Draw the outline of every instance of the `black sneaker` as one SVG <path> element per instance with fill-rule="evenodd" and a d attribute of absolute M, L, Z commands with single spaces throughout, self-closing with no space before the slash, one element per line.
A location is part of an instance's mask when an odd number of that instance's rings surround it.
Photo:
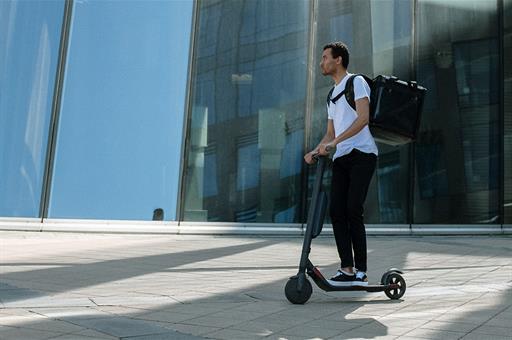
<path fill-rule="evenodd" d="M 368 284 L 368 279 L 366 273 L 361 271 L 357 271 L 355 277 L 353 284 L 353 285 L 358 286 L 367 286 Z"/>
<path fill-rule="evenodd" d="M 352 286 L 355 279 L 355 274 L 349 275 L 345 273 L 340 270 L 336 271 L 338 272 L 330 279 L 326 281 L 330 284 L 334 286 Z"/>

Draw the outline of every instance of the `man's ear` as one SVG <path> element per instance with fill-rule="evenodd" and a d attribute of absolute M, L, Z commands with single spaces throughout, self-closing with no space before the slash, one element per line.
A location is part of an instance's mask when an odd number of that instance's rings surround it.
<path fill-rule="evenodd" d="M 340 55 L 337 59 L 336 57 L 336 63 L 340 65 L 342 64 L 342 58 Z"/>

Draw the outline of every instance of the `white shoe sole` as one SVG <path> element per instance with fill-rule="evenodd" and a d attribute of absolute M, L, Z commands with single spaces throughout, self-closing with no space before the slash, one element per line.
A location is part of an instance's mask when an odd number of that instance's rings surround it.
<path fill-rule="evenodd" d="M 355 281 L 351 284 L 354 286 L 368 286 L 368 282 L 359 281 Z"/>
<path fill-rule="evenodd" d="M 343 287 L 358 286 L 368 286 L 368 282 L 356 281 L 349 281 L 343 282 L 339 281 L 327 280 L 328 283 L 333 286 Z"/>
<path fill-rule="evenodd" d="M 335 286 L 344 287 L 348 287 L 352 286 L 354 282 L 352 281 L 338 281 L 330 280 L 328 279 L 327 281 L 330 285 Z"/>

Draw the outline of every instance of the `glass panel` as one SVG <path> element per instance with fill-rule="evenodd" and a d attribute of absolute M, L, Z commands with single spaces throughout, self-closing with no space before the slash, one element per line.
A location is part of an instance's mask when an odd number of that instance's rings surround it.
<path fill-rule="evenodd" d="M 0 216 L 11 217 L 38 217 L 39 213 L 43 181 L 56 70 L 57 66 L 64 7 L 64 1 L 18 1 L 2 0 L 0 4 L 0 157 Z"/>
<path fill-rule="evenodd" d="M 512 0 L 505 0 L 504 3 L 504 85 L 504 129 L 505 133 L 504 138 L 504 173 L 505 177 L 504 186 L 504 223 L 512 224 L 512 66 L 510 62 L 512 59 Z"/>
<path fill-rule="evenodd" d="M 333 84 L 332 78 L 323 76 L 318 66 L 324 45 L 333 41 L 343 41 L 348 45 L 350 53 L 349 72 L 366 74 L 370 77 L 375 77 L 380 74 L 395 75 L 403 79 L 410 79 L 411 20 L 412 2 L 395 0 L 391 1 L 348 1 L 325 0 L 319 1 L 318 26 L 316 59 L 314 63 L 315 69 L 313 125 L 310 149 L 316 146 L 325 133 L 327 124 L 326 97 Z M 370 186 L 366 202 L 365 223 L 406 223 L 408 204 L 408 181 L 409 175 L 408 158 L 408 146 L 400 147 L 391 147 L 378 143 L 379 157 L 377 169 Z M 314 182 L 314 170 L 310 169 L 308 181 L 310 193 Z M 325 178 L 325 185 L 330 186 L 330 173 Z"/>
<path fill-rule="evenodd" d="M 417 74 L 418 82 L 428 89 L 422 120 L 420 137 L 417 144 L 416 163 L 416 177 L 414 223 L 492 223 L 498 221 L 499 215 L 499 146 L 500 140 L 499 121 L 497 13 L 496 2 L 475 0 L 448 2 L 440 0 L 420 0 L 418 7 L 418 47 Z"/>
<path fill-rule="evenodd" d="M 175 220 L 176 210 L 188 61 L 193 2 L 189 1 L 75 1 L 59 127 L 49 217 L 70 218 L 149 220 L 160 217 L 159 209 L 163 209 L 164 220 Z"/>
<path fill-rule="evenodd" d="M 200 1 L 199 6 L 199 18 L 193 75 L 193 99 L 189 136 L 188 161 L 186 175 L 184 219 L 196 221 L 270 222 L 299 222 L 300 216 L 302 159 L 303 155 L 304 113 L 306 86 L 307 43 L 309 2 L 305 0 L 245 0 L 241 1 Z"/>

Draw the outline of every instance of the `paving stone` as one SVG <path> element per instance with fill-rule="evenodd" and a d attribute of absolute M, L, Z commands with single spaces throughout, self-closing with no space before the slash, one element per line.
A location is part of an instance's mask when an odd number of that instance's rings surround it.
<path fill-rule="evenodd" d="M 21 326 L 24 328 L 40 330 L 52 332 L 65 333 L 72 333 L 84 330 L 84 328 L 65 321 L 55 320 L 47 318 L 43 319 L 38 319 L 37 321 L 33 320 L 27 323 L 23 323 Z"/>
<path fill-rule="evenodd" d="M 60 335 L 58 332 L 51 332 L 40 330 L 31 329 L 25 328 L 14 327 L 0 326 L 0 339 L 5 340 L 18 340 L 22 339 L 41 340 L 51 339 Z"/>
<path fill-rule="evenodd" d="M 120 339 L 127 340 L 170 340 L 168 339 L 177 340 L 199 340 L 204 339 L 203 337 L 193 336 L 194 335 L 185 334 L 174 331 L 170 331 L 165 333 L 160 334 L 146 335 L 130 337 L 124 337 Z"/>
<path fill-rule="evenodd" d="M 233 325 L 229 329 L 248 331 L 253 333 L 262 334 L 268 334 L 266 335 L 277 333 L 285 329 L 291 328 L 289 324 L 279 322 L 278 320 L 274 320 L 274 322 L 254 320 L 252 321 L 248 321 Z"/>
<path fill-rule="evenodd" d="M 71 318 L 78 318 L 82 319 L 97 318 L 104 316 L 108 316 L 109 314 L 98 310 L 92 307 L 57 307 L 53 308 L 29 308 L 33 315 L 39 314 L 46 317 L 54 319 L 65 320 Z"/>
<path fill-rule="evenodd" d="M 32 298 L 20 301 L 16 300 L 5 302 L 4 305 L 7 308 L 33 308 L 52 307 L 57 305 L 61 307 L 69 306 L 82 307 L 95 306 L 95 304 L 90 300 L 86 298 L 71 298 L 47 297 L 40 297 L 38 298 Z"/>
<path fill-rule="evenodd" d="M 316 337 L 310 338 L 298 336 L 294 336 L 283 334 L 274 334 L 267 337 L 265 337 L 265 339 L 272 340 L 310 340 L 308 339 L 315 340 L 320 340 L 320 338 L 314 338 Z"/>
<path fill-rule="evenodd" d="M 81 326 L 89 328 L 112 336 L 121 337 L 136 336 L 158 334 L 166 333 L 170 330 L 163 327 L 158 323 L 132 319 L 123 317 L 112 317 L 110 318 L 93 319 L 81 320 L 77 320 L 76 323 Z"/>
<path fill-rule="evenodd" d="M 509 336 L 512 340 L 512 329 L 510 328 L 495 326 L 480 326 L 472 331 L 471 333 L 480 334 L 490 335 L 503 336 Z"/>
<path fill-rule="evenodd" d="M 459 323 L 439 321 L 430 321 L 418 327 L 421 329 L 428 329 L 435 330 L 450 331 L 465 332 L 465 333 L 469 332 L 474 329 L 475 329 L 475 325 L 473 324 Z"/>
<path fill-rule="evenodd" d="M 248 331 L 244 331 L 231 329 L 224 329 L 214 332 L 205 334 L 205 337 L 215 339 L 228 339 L 247 340 L 260 339 L 265 338 L 273 333 L 262 332 L 258 333 Z"/>
<path fill-rule="evenodd" d="M 72 336 L 83 337 L 87 337 L 97 339 L 95 338 L 102 339 L 110 339 L 108 340 L 115 339 L 119 339 L 118 337 L 114 337 L 104 333 L 91 329 L 86 329 L 81 331 L 63 335 L 61 336 L 67 336 L 74 337 Z"/>
<path fill-rule="evenodd" d="M 329 339 L 330 340 L 345 340 L 349 339 L 354 340 L 366 340 L 370 338 L 368 336 L 364 337 L 363 338 L 363 334 L 361 334 L 361 337 L 355 337 L 353 336 L 349 338 L 348 339 L 346 334 L 343 334 L 336 336 Z M 402 337 L 398 337 L 393 335 L 386 335 L 382 336 L 371 336 L 371 340 L 387 340 L 402 339 Z M 416 340 L 418 339 L 413 339 Z"/>
<path fill-rule="evenodd" d="M 182 333 L 200 336 L 209 333 L 220 330 L 222 328 L 217 327 L 207 326 L 198 325 L 182 324 L 176 323 L 169 326 L 173 329 Z"/>
<path fill-rule="evenodd" d="M 508 319 L 499 317 L 494 317 L 485 323 L 486 326 L 495 326 L 508 328 L 510 329 L 510 333 L 512 333 L 512 319 Z"/>
<path fill-rule="evenodd" d="M 419 329 L 415 329 L 405 334 L 405 336 L 409 337 L 436 340 L 452 340 L 459 339 L 467 334 L 467 332 L 457 332 L 441 330 L 436 330 L 420 328 Z"/>
<path fill-rule="evenodd" d="M 299 325 L 280 331 L 280 334 L 287 335 L 297 336 L 301 336 L 305 338 L 316 338 L 325 339 L 330 338 L 339 334 L 343 332 L 338 329 L 332 329 L 320 327 L 308 326 L 303 325 Z"/>
<path fill-rule="evenodd" d="M 333 339 L 350 339 L 369 338 L 384 337 L 391 338 L 395 338 L 398 336 L 389 334 L 386 327 L 379 327 L 367 328 L 365 324 L 365 326 L 360 326 L 351 330 L 346 331 L 341 333 Z"/>
<path fill-rule="evenodd" d="M 186 324 L 204 326 L 208 326 L 220 328 L 225 328 L 242 322 L 243 321 L 216 317 L 208 316 L 205 316 L 201 317 L 195 318 L 180 322 Z"/>
<path fill-rule="evenodd" d="M 479 333 L 471 333 L 461 338 L 461 340 L 510 340 L 511 338 L 510 336 L 506 336 L 488 335 L 489 334 L 483 335 Z"/>

